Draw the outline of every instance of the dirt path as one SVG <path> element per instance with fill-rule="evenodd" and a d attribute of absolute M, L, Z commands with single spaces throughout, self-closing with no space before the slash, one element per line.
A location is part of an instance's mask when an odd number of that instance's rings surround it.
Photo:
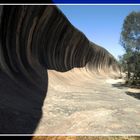
<path fill-rule="evenodd" d="M 140 134 L 140 100 L 136 97 L 130 95 L 134 92 L 126 87 L 121 86 L 121 83 L 123 83 L 123 80 L 115 80 L 106 78 L 102 78 L 101 76 L 93 75 L 89 73 L 81 71 L 73 72 L 73 71 L 62 73 L 57 72 L 53 71 L 49 71 L 49 85 L 48 94 L 43 107 L 43 116 L 37 129 L 35 133 L 52 134 Z M 140 94 L 138 89 L 135 94 Z"/>

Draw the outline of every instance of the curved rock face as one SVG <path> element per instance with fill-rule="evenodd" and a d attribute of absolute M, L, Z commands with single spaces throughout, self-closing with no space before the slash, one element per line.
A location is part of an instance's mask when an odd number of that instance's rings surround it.
<path fill-rule="evenodd" d="M 103 69 L 103 70 L 111 68 L 115 71 L 117 71 L 117 63 L 113 57 L 104 48 L 100 47 L 95 44 L 91 43 L 85 36 L 85 35 L 72 26 L 63 14 L 54 6 L 4 6 L 1 21 L 1 62 L 0 62 L 2 69 L 12 77 L 17 77 L 17 79 L 19 75 L 26 79 L 38 84 L 40 83 L 40 77 L 42 77 L 40 70 L 47 69 L 53 69 L 59 71 L 67 71 L 75 67 L 83 67 L 88 64 L 88 68 L 95 68 L 96 70 Z"/>
<path fill-rule="evenodd" d="M 43 102 L 47 92 L 48 83 L 47 70 L 55 70 L 61 72 L 65 72 L 70 70 L 73 68 L 84 68 L 88 71 L 92 72 L 96 72 L 109 74 L 113 72 L 119 72 L 119 67 L 117 62 L 109 52 L 103 48 L 89 41 L 84 34 L 75 28 L 67 19 L 56 6 L 29 6 L 5 6 L 1 7 L 0 32 L 0 67 L 1 71 L 0 80 L 0 98 L 1 100 L 0 105 L 8 109 L 0 109 L 3 110 L 2 116 L 6 118 L 4 122 L 2 117 L 0 119 L 0 133 L 32 133 L 36 127 L 37 123 L 40 120 L 42 113 L 41 107 L 42 109 Z M 12 114 L 12 118 L 16 118 L 11 120 L 7 117 Z M 30 114 L 30 116 L 26 115 L 25 116 L 25 112 Z M 29 127 L 21 127 L 26 124 Z M 22 113 L 14 113 L 12 112 L 17 112 L 17 110 Z M 7 127 L 1 127 L 3 126 L 9 126 Z M 2 100 L 5 99 L 6 101 Z"/>

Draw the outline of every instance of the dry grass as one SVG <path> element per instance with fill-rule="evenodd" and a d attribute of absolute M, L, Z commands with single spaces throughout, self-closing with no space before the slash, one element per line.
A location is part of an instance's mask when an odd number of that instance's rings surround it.
<path fill-rule="evenodd" d="M 31 139 L 33 140 L 140 140 L 140 137 L 136 136 L 36 136 Z"/>

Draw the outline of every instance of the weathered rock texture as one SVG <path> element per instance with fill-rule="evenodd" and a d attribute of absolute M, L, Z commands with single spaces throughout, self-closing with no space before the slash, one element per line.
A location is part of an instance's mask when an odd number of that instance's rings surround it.
<path fill-rule="evenodd" d="M 25 6 L 1 6 L 0 33 L 0 66 L 1 70 L 0 85 L 0 96 L 1 104 L 3 112 L 0 116 L 0 124 L 1 122 L 0 131 L 2 133 L 33 133 L 38 121 L 41 117 L 42 112 L 41 109 L 45 96 L 46 96 L 48 83 L 47 76 L 47 70 L 55 70 L 61 72 L 65 72 L 70 70 L 73 68 L 85 68 L 91 72 L 95 72 L 110 74 L 119 72 L 119 67 L 115 59 L 108 51 L 101 47 L 89 41 L 84 34 L 74 27 L 61 12 L 56 6 L 36 6 Z M 8 115 L 13 117 L 9 122 Z M 36 116 L 35 123 L 32 117 Z M 19 113 L 12 114 L 13 112 L 17 112 L 17 109 Z M 32 116 L 29 116 L 25 113 L 28 113 Z M 5 121 L 2 119 L 5 118 Z M 26 124 L 28 127 L 27 129 Z"/>
<path fill-rule="evenodd" d="M 69 70 L 75 67 L 83 67 L 87 64 L 89 68 L 101 69 L 110 69 L 116 71 L 118 70 L 118 66 L 115 60 L 112 55 L 103 48 L 97 45 L 92 43 L 86 38 L 84 34 L 71 25 L 71 24 L 61 12 L 54 6 L 4 6 L 2 13 L 1 22 L 1 56 L 1 68 L 8 74 L 12 77 L 16 77 L 17 78 L 21 77 L 34 83 L 40 84 L 40 77 L 42 77 L 42 73 L 40 73 L 40 70 L 51 69 L 64 72 Z"/>

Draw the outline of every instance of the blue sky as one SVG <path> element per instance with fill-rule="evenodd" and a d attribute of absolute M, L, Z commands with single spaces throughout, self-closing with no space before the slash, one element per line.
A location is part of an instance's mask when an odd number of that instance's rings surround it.
<path fill-rule="evenodd" d="M 58 5 L 59 9 L 62 11 L 72 24 L 76 27 L 86 35 L 88 39 L 97 44 L 100 45 L 108 50 L 111 54 L 115 56 L 115 58 L 118 58 L 118 55 L 122 55 L 124 52 L 123 48 L 120 44 L 119 42 L 121 30 L 122 28 L 123 22 L 125 18 L 130 12 L 135 11 L 140 11 L 140 5 L 135 6 L 129 5 L 130 6 L 126 5 Z"/>

